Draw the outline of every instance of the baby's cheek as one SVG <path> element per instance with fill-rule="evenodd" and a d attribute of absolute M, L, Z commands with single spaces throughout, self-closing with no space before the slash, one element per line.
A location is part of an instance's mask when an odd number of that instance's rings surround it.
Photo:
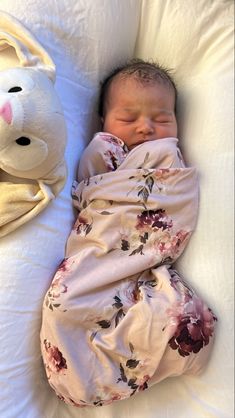
<path fill-rule="evenodd" d="M 161 137 L 177 137 L 177 127 L 176 125 L 174 126 L 168 126 L 162 127 L 160 131 L 161 135 Z"/>

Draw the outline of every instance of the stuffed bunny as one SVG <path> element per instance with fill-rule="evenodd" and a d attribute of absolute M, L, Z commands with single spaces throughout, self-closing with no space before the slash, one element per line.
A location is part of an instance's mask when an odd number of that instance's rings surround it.
<path fill-rule="evenodd" d="M 64 152 L 66 140 L 66 130 L 65 121 L 61 105 L 54 89 L 55 73 L 55 65 L 47 53 L 33 36 L 14 18 L 8 14 L 0 12 L 0 237 L 5 235 L 14 230 L 41 212 L 60 191 L 64 185 L 66 177 L 66 169 L 64 159 Z"/>

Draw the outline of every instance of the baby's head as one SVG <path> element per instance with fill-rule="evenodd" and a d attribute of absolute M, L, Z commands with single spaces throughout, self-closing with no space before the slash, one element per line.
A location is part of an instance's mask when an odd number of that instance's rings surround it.
<path fill-rule="evenodd" d="M 104 80 L 101 86 L 99 105 L 99 113 L 103 126 L 103 130 L 112 134 L 123 140 L 130 150 L 137 145 L 146 141 L 177 136 L 177 124 L 175 112 L 177 95 L 175 83 L 167 70 L 157 64 L 136 59 L 124 66 L 116 69 Z"/>

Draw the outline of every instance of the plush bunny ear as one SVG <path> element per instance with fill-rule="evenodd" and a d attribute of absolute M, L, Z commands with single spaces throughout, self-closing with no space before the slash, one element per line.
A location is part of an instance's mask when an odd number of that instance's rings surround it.
<path fill-rule="evenodd" d="M 6 52 L 9 53 L 9 57 L 10 59 L 12 47 L 14 50 L 20 63 L 16 66 L 29 67 L 37 69 L 43 72 L 54 82 L 55 80 L 55 65 L 49 55 L 27 29 L 15 18 L 7 13 L 0 11 L 0 57 L 3 52 L 5 62 L 7 58 Z"/>

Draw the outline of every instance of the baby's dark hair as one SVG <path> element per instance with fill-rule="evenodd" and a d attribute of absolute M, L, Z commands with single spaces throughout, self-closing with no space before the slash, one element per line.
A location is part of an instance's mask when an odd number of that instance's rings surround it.
<path fill-rule="evenodd" d="M 151 62 L 145 61 L 141 59 L 134 59 L 121 66 L 116 68 L 101 82 L 101 86 L 98 104 L 98 113 L 101 118 L 105 116 L 105 107 L 110 87 L 113 81 L 117 76 L 121 75 L 124 77 L 126 77 L 134 75 L 137 80 L 143 84 L 153 82 L 158 82 L 166 85 L 173 90 L 175 97 L 175 109 L 176 111 L 177 92 L 177 88 L 175 82 L 170 74 L 170 70 L 162 66 L 155 62 Z"/>

